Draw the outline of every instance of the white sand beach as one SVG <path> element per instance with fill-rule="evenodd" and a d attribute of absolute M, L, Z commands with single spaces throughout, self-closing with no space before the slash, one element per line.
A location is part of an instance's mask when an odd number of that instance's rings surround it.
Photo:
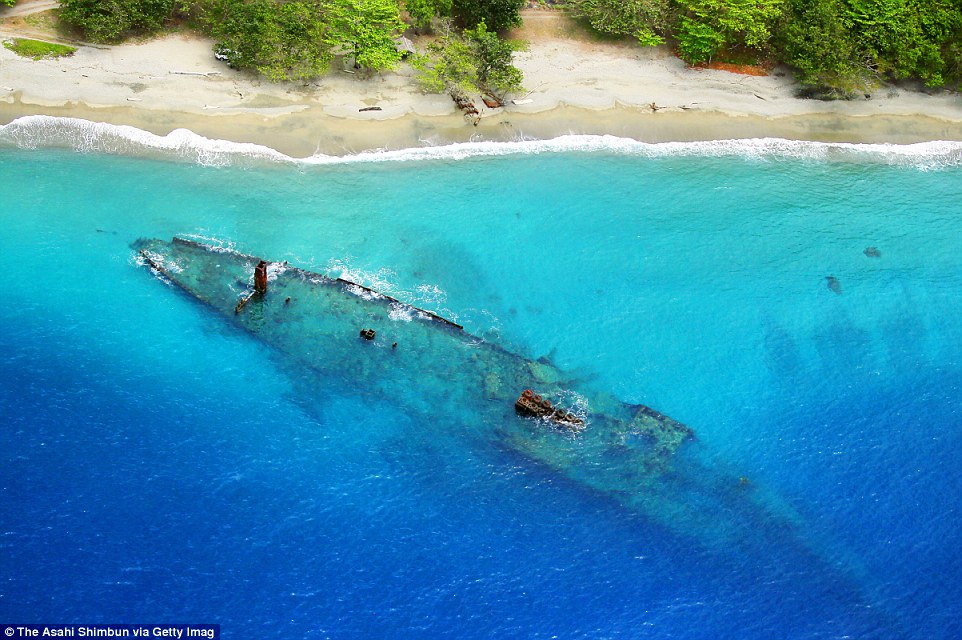
<path fill-rule="evenodd" d="M 516 64 L 524 71 L 526 92 L 500 109 L 483 109 L 479 123 L 462 117 L 448 96 L 423 94 L 414 83 L 412 69 L 405 64 L 396 72 L 366 77 L 341 68 L 311 83 L 271 83 L 250 73 L 234 70 L 214 58 L 210 41 L 188 33 L 111 47 L 82 45 L 72 57 L 33 61 L 0 47 L 0 123 L 28 114 L 60 115 L 134 126 L 162 135 L 181 127 L 208 137 L 264 144 L 299 158 L 319 152 L 340 154 L 369 149 L 406 147 L 478 139 L 548 138 L 567 133 L 613 134 L 645 141 L 700 140 L 772 136 L 825 141 L 905 143 L 932 140 L 962 140 L 962 95 L 888 86 L 863 100 L 827 102 L 795 98 L 797 86 L 789 69 L 776 69 L 768 76 L 761 77 L 688 67 L 666 49 L 593 41 L 556 11 L 535 9 L 524 12 L 525 26 L 514 35 L 530 42 L 527 51 L 516 54 Z M 51 36 L 17 17 L 0 13 L 0 38 Z M 373 106 L 380 111 L 358 111 Z"/>

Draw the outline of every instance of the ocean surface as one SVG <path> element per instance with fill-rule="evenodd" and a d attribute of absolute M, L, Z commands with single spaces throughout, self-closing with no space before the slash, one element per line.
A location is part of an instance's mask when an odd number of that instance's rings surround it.
<path fill-rule="evenodd" d="M 299 161 L 253 146 L 207 141 L 182 131 L 162 139 L 133 129 L 46 118 L 27 118 L 0 128 L 0 622 L 217 623 L 226 638 L 872 638 L 951 639 L 962 631 L 962 144 L 935 143 L 905 147 L 828 145 L 777 140 L 649 145 L 613 138 L 569 137 L 547 142 L 487 143 Z M 804 524 L 786 534 L 813 551 L 788 564 L 765 545 L 724 548 L 685 533 L 684 521 L 668 527 L 498 446 L 431 447 L 429 418 L 364 398 L 364 380 L 320 381 L 137 264 L 132 241 L 182 235 L 336 276 L 343 275 L 461 322 L 472 333 L 531 358 L 546 357 L 598 389 L 653 407 L 691 426 L 706 457 L 788 504 Z"/>

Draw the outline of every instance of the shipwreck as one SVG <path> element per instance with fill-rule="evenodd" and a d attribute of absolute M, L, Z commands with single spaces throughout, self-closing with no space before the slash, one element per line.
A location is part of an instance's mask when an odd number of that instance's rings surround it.
<path fill-rule="evenodd" d="M 801 532 L 805 522 L 787 502 L 706 455 L 690 427 L 647 406 L 623 402 L 611 394 L 579 384 L 551 362 L 526 358 L 471 334 L 454 321 L 354 282 L 177 237 L 170 240 L 142 239 L 132 245 L 144 266 L 272 347 L 297 366 L 311 369 L 320 376 L 347 376 L 368 394 L 377 394 L 403 411 L 425 416 L 440 429 L 514 452 L 578 486 L 613 500 L 654 523 L 716 549 L 794 541 L 791 546 L 810 547 L 815 537 Z"/>

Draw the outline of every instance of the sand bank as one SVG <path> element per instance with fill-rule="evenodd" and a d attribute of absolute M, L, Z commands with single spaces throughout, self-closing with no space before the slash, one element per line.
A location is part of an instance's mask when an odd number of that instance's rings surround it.
<path fill-rule="evenodd" d="M 366 78 L 342 68 L 313 83 L 272 84 L 247 73 L 230 69 L 213 58 L 210 41 L 190 35 L 174 35 L 146 42 L 106 48 L 81 46 L 73 57 L 38 61 L 24 59 L 0 48 L 0 123 L 28 114 L 60 115 L 134 126 L 162 135 L 183 127 L 207 137 L 262 144 L 299 158 L 316 153 L 336 154 L 475 140 L 543 139 L 569 133 L 611 134 L 650 142 L 772 137 L 838 142 L 916 142 L 932 140 L 962 140 L 962 96 L 950 93 L 933 94 L 897 88 L 882 89 L 869 99 L 829 103 L 795 98 L 797 87 L 788 70 L 776 70 L 768 77 L 743 76 L 722 71 L 690 69 L 664 49 L 594 42 L 567 31 L 566 21 L 555 12 L 529 11 L 521 36 L 530 39 L 529 50 L 517 55 L 517 64 L 525 72 L 526 104 L 484 110 L 477 125 L 461 116 L 448 97 L 420 93 L 406 65 L 397 73 Z M 15 33 L 8 24 L 0 32 L 5 38 Z M 375 105 L 380 111 L 358 111 Z"/>

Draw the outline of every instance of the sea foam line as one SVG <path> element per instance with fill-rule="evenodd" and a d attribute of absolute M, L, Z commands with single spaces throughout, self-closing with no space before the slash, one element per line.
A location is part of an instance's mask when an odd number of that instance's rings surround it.
<path fill-rule="evenodd" d="M 38 115 L 19 117 L 6 125 L 0 126 L 0 146 L 12 146 L 23 149 L 50 148 L 65 148 L 80 152 L 139 155 L 152 151 L 208 166 L 227 166 L 242 158 L 278 162 L 295 162 L 292 158 L 266 146 L 206 138 L 186 129 L 175 129 L 163 137 L 132 126 L 89 121 L 84 119 Z"/>
<path fill-rule="evenodd" d="M 318 154 L 302 159 L 293 158 L 267 146 L 207 138 L 186 129 L 178 129 L 161 136 L 127 125 L 116 125 L 73 118 L 33 115 L 22 117 L 0 127 L 0 145 L 26 149 L 53 147 L 85 152 L 138 155 L 154 152 L 208 166 L 224 166 L 253 161 L 305 165 L 329 165 L 358 163 L 445 160 L 554 153 L 604 153 L 655 158 L 684 156 L 861 161 L 929 169 L 962 166 L 962 141 L 936 141 L 908 144 L 864 144 L 799 141 L 776 138 L 737 139 L 712 141 L 648 143 L 609 135 L 566 135 L 546 140 L 479 141 L 394 150 L 367 151 L 344 156 Z"/>

